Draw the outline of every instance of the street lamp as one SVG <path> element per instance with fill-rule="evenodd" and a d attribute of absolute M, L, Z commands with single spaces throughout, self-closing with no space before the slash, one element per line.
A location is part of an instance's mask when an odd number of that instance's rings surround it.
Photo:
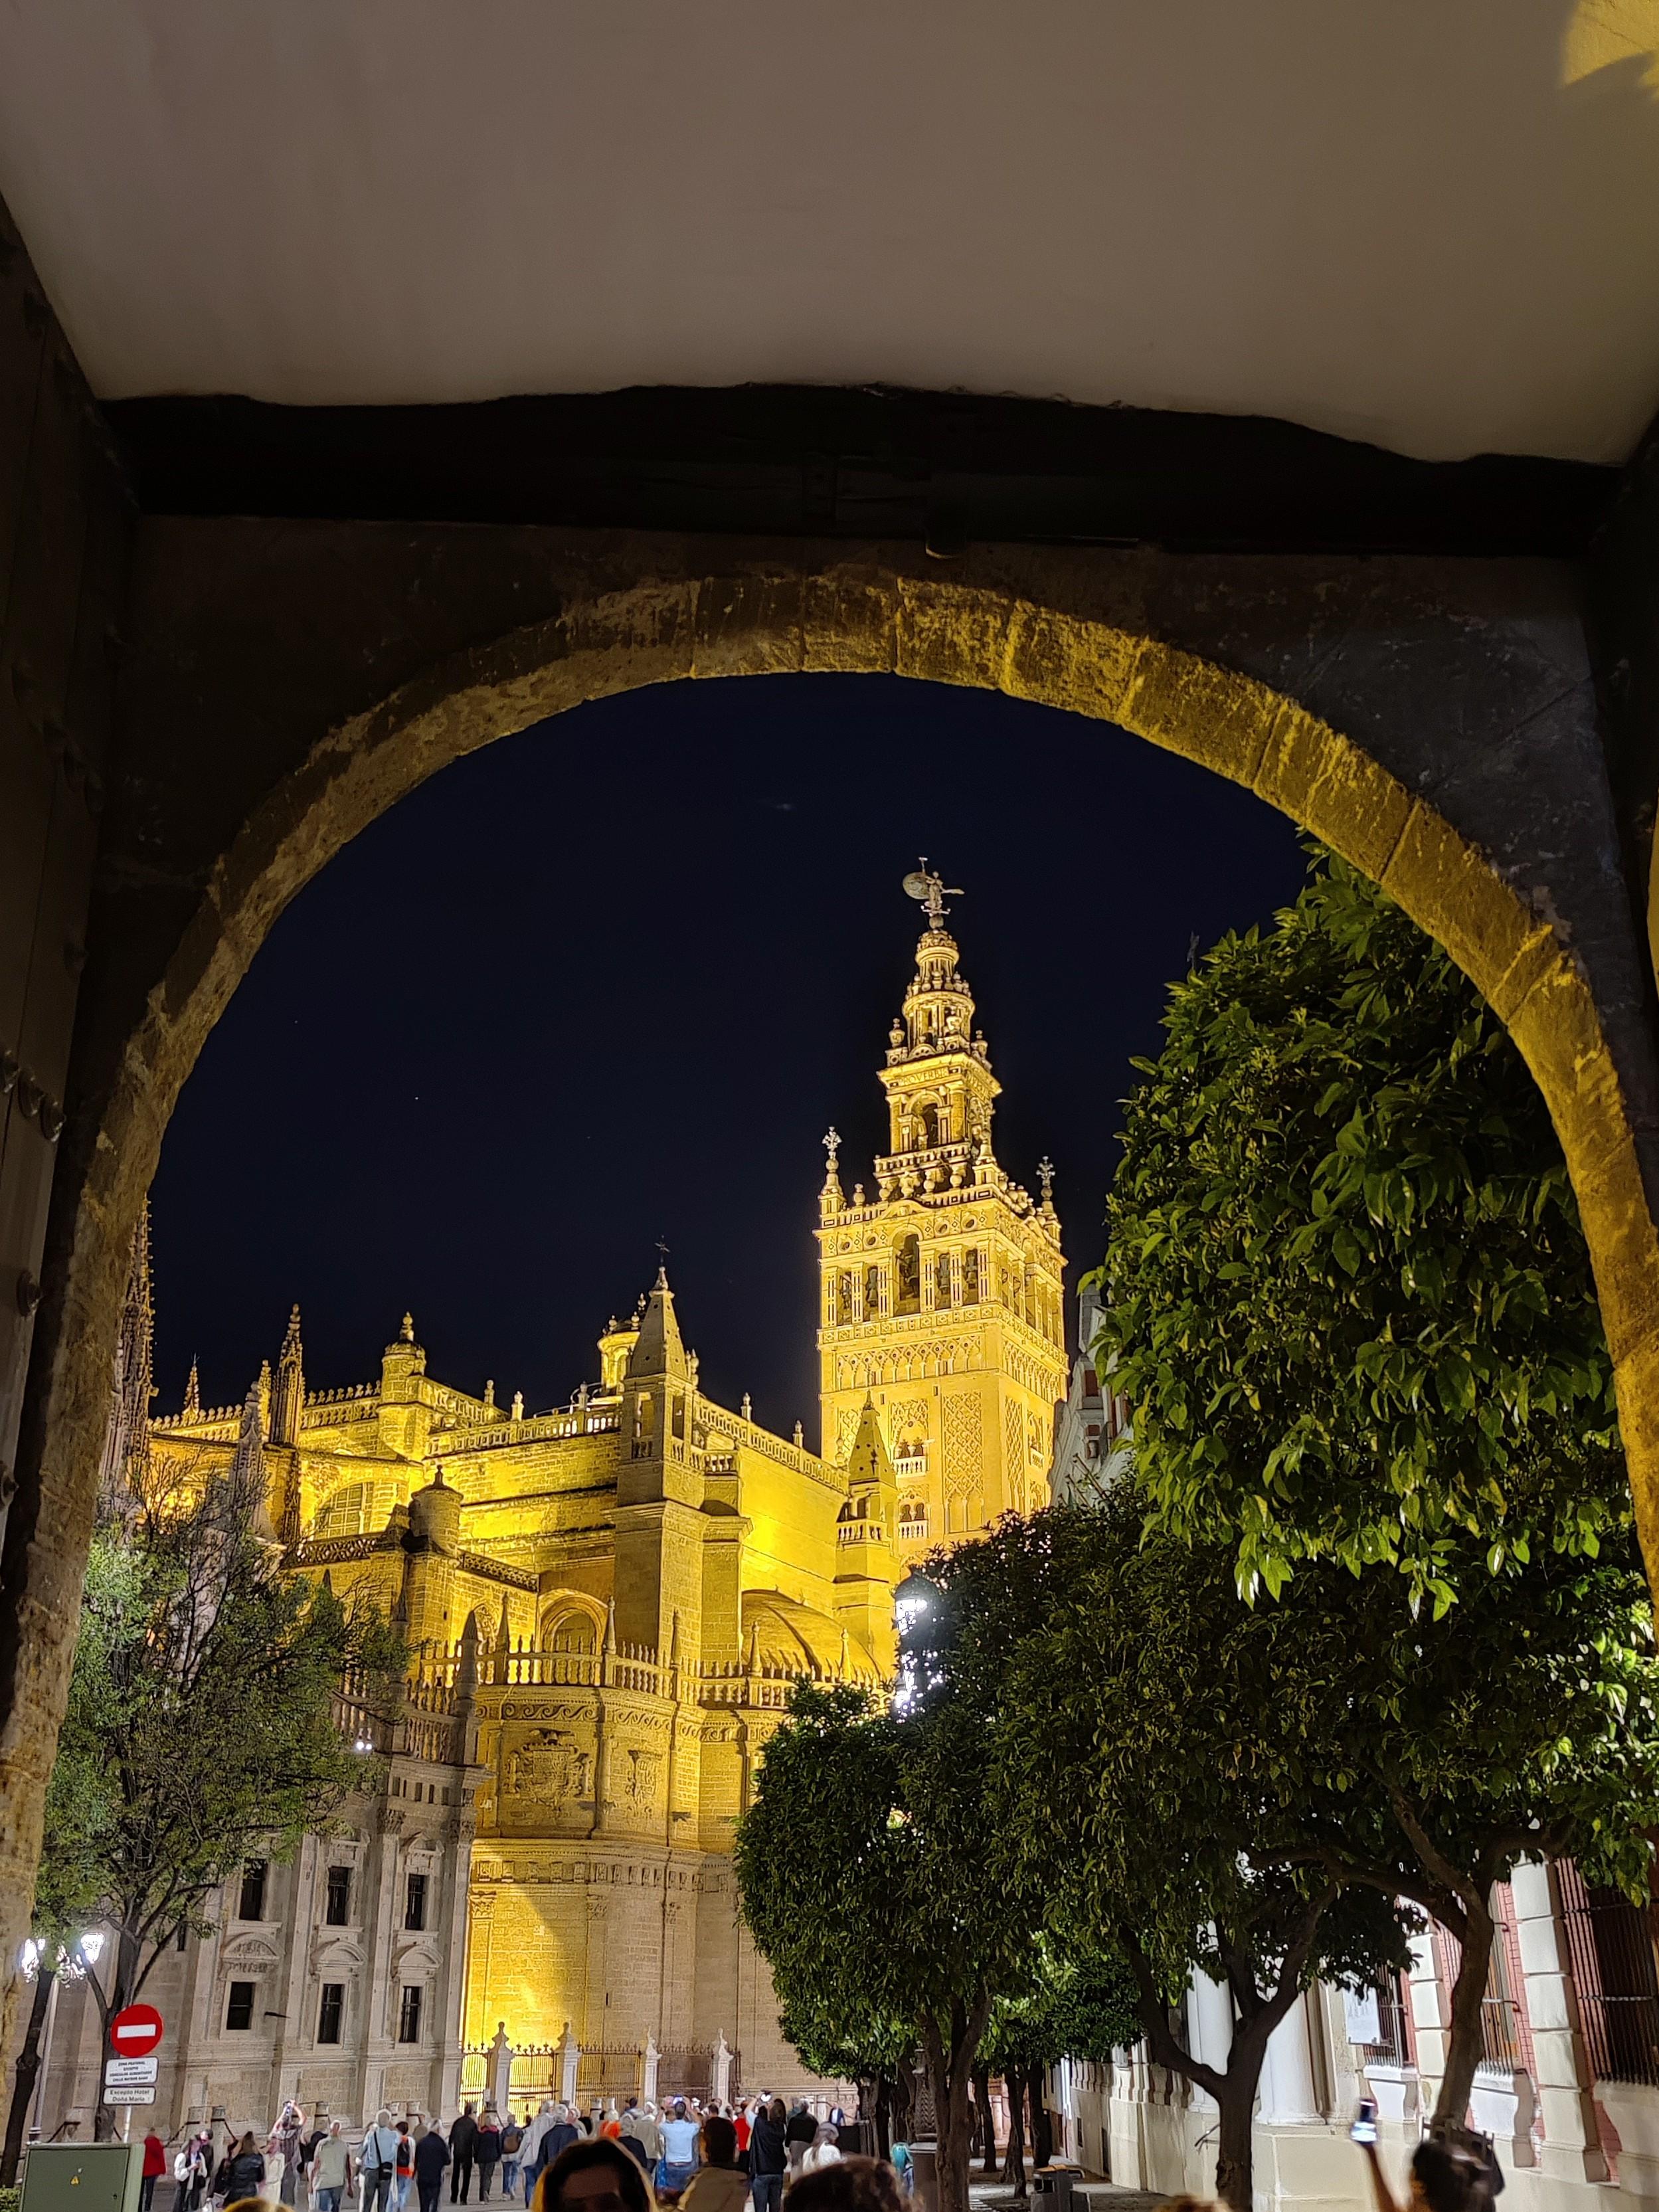
<path fill-rule="evenodd" d="M 891 1710 L 901 1717 L 913 1708 L 921 1686 L 917 1654 L 926 1625 L 939 1597 L 939 1587 L 926 1576 L 913 1569 L 896 1587 L 894 1595 L 894 1613 L 898 1656 L 898 1668 Z"/>

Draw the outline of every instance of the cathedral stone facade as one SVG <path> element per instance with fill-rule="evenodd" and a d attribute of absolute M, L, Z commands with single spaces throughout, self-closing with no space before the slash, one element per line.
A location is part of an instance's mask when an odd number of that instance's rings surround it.
<path fill-rule="evenodd" d="M 371 1598 L 398 1622 L 416 1656 L 396 1711 L 346 1684 L 340 1721 L 378 1759 L 376 1790 L 348 1804 L 337 1835 L 308 1839 L 293 1864 L 256 1868 L 222 1899 L 214 1932 L 161 1962 L 148 1990 L 169 2022 L 158 2118 L 263 2123 L 289 2094 L 360 2121 L 381 2104 L 450 2110 L 459 2095 L 807 2085 L 779 2028 L 768 1972 L 739 1922 L 730 1850 L 767 1740 L 800 1678 L 882 1685 L 894 1668 L 893 1591 L 908 1555 L 1042 1500 L 1065 1368 L 1060 1228 L 1048 1189 L 1036 1203 L 996 1164 L 990 1132 L 996 1085 L 933 878 L 928 923 L 884 1069 L 892 1149 L 875 1162 L 875 1197 L 842 1194 L 834 1138 L 821 1205 L 823 1451 L 778 1437 L 702 1391 L 666 1277 L 599 1339 L 596 1375 L 560 1410 L 531 1414 L 437 1380 L 407 1315 L 369 1382 L 310 1391 L 297 1308 L 280 1354 L 238 1407 L 204 1410 L 193 1370 L 182 1413 L 148 1423 L 149 1293 L 143 1255 L 136 1268 L 112 1464 L 131 1451 L 191 1482 L 234 1461 L 261 1474 L 267 1534 L 287 1568 Z M 59 2005 L 41 2119 L 89 2109 L 97 2065 L 95 2021 L 70 1984 Z"/>

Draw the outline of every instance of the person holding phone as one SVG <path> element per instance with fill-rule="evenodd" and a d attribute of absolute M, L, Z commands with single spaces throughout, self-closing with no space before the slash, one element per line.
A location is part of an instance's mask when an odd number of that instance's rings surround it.
<path fill-rule="evenodd" d="M 1495 2161 L 1484 2161 L 1468 2151 L 1433 2137 L 1419 2142 L 1412 2156 L 1407 2205 L 1403 2209 L 1395 2198 L 1384 2174 L 1377 2148 L 1377 2107 L 1373 2099 L 1362 2100 L 1350 2133 L 1367 2160 L 1376 2212 L 1490 2212 L 1492 2200 L 1503 2183 Z"/>

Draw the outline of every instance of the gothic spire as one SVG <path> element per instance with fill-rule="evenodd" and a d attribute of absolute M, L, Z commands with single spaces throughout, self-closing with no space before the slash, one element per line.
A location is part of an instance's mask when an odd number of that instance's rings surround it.
<path fill-rule="evenodd" d="M 143 1493 L 150 1461 L 150 1407 L 153 1397 L 154 1301 L 151 1270 L 149 1208 L 146 1199 L 133 1233 L 126 1289 L 118 1330 L 115 1370 L 100 1472 L 100 1510 L 120 1518 L 129 1514 Z"/>
<path fill-rule="evenodd" d="M 202 1410 L 198 1358 L 193 1354 L 185 1387 L 182 1413 L 185 1419 L 188 1419 L 198 1418 Z"/>
<path fill-rule="evenodd" d="M 270 1442 L 276 1446 L 293 1446 L 298 1442 L 304 1402 L 304 1378 L 300 1308 L 296 1303 L 292 1309 L 279 1360 L 270 1411 Z"/>
<path fill-rule="evenodd" d="M 265 1423 L 270 1388 L 269 1363 L 262 1363 L 260 1372 L 250 1386 L 244 1402 L 238 1437 L 231 1462 L 228 1478 L 232 1513 L 245 1520 L 253 1536 L 272 1544 L 278 1540 L 268 1515 Z"/>
<path fill-rule="evenodd" d="M 637 1339 L 629 1356 L 628 1372 L 630 1376 L 665 1373 L 683 1376 L 687 1373 L 687 1357 L 674 1310 L 673 1295 L 668 1283 L 665 1267 L 659 1267 L 658 1278 L 646 1302 Z"/>

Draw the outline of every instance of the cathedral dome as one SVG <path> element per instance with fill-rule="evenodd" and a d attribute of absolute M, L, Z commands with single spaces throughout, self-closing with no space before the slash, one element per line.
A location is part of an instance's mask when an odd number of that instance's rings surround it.
<path fill-rule="evenodd" d="M 875 1683 L 882 1680 L 882 1672 L 865 1642 L 823 1613 L 777 1592 L 750 1590 L 742 1598 L 743 1649 L 748 1653 L 752 1644 L 761 1662 L 801 1672 L 808 1664 L 822 1674 L 833 1675 L 842 1672 L 844 1634 L 848 1664 L 855 1677 Z"/>

